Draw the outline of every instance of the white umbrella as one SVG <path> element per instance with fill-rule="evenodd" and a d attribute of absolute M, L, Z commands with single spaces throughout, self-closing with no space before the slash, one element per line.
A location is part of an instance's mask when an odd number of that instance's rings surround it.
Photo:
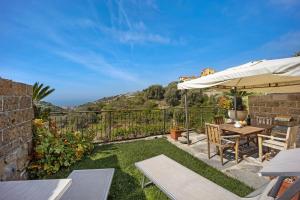
<path fill-rule="evenodd" d="M 213 88 L 217 90 L 230 90 L 228 89 L 242 90 L 250 92 L 279 93 L 291 93 L 300 92 L 300 57 L 292 57 L 290 58 L 279 59 L 271 60 L 263 60 L 251 62 L 238 66 L 226 69 L 227 70 L 222 71 L 195 79 L 183 82 L 178 84 L 178 89 L 184 90 L 193 89 Z M 187 113 L 188 111 L 187 106 L 185 106 L 186 116 L 186 127 L 188 132 L 188 128 L 189 130 L 188 123 Z M 235 109 L 236 107 L 236 97 L 235 99 Z M 189 133 L 188 136 L 188 143 L 189 141 Z M 186 101 L 186 95 L 185 98 Z"/>
<path fill-rule="evenodd" d="M 291 57 L 293 58 L 288 58 L 272 60 L 264 60 L 251 62 L 235 67 L 230 68 L 213 74 L 188 81 L 178 84 L 178 89 L 212 88 L 220 90 L 227 90 L 236 87 L 237 90 L 242 90 L 255 92 L 278 93 L 287 93 L 300 92 L 300 57 Z"/>

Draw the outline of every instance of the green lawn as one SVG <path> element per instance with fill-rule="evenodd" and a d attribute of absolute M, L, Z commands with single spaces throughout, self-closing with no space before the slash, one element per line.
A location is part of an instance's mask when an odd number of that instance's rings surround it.
<path fill-rule="evenodd" d="M 171 144 L 165 139 L 154 139 L 156 140 L 140 141 L 117 144 L 113 144 L 96 147 L 92 155 L 79 162 L 69 169 L 67 170 L 63 170 L 51 177 L 52 178 L 66 178 L 70 172 L 75 169 L 113 168 L 116 169 L 111 188 L 109 198 L 110 199 L 127 200 L 125 199 L 144 200 L 148 199 L 155 200 L 168 199 L 159 189 L 152 185 L 143 190 L 141 189 L 140 182 L 142 176 L 136 168 L 135 169 L 134 163 L 157 155 L 164 154 L 169 157 L 184 165 L 190 169 L 205 177 L 240 196 L 244 196 L 253 191 L 252 189 L 239 181 L 230 177 L 200 161 L 182 150 Z"/>

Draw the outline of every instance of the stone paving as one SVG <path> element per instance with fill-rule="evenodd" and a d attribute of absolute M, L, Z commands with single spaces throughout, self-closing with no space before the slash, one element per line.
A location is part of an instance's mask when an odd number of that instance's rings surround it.
<path fill-rule="evenodd" d="M 258 189 L 270 181 L 266 177 L 259 176 L 258 172 L 260 171 L 267 161 L 262 162 L 264 163 L 259 162 L 256 155 L 251 155 L 254 157 L 249 157 L 242 159 L 237 165 L 234 159 L 234 154 L 226 153 L 227 157 L 223 160 L 225 164 L 222 166 L 220 158 L 217 154 L 210 159 L 208 159 L 207 150 L 207 142 L 205 134 L 199 134 L 191 131 L 190 135 L 191 145 L 183 144 L 178 141 L 173 140 L 169 135 L 167 137 L 168 141 L 183 150 L 189 153 L 198 159 L 203 161 L 209 165 L 221 171 L 229 176 L 237 179 L 243 182 L 253 188 Z M 211 150 L 211 155 L 214 155 L 216 152 L 213 146 Z"/>

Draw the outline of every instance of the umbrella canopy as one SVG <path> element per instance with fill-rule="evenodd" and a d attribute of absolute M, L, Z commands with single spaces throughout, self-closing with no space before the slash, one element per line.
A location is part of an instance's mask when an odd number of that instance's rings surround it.
<path fill-rule="evenodd" d="M 252 92 L 279 93 L 289 93 L 300 92 L 300 57 L 292 57 L 290 58 L 279 59 L 271 60 L 264 60 L 251 62 L 235 67 L 230 68 L 216 73 L 188 81 L 183 82 L 178 84 L 178 89 L 212 88 L 219 90 L 228 90 L 234 87 L 238 90 L 242 90 Z"/>

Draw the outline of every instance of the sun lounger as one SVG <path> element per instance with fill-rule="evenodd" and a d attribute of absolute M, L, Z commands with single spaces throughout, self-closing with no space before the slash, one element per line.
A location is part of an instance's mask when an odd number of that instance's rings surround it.
<path fill-rule="evenodd" d="M 61 199 L 62 200 L 106 200 L 108 195 L 112 180 L 114 172 L 114 169 L 94 169 L 92 170 L 75 170 L 70 174 L 68 178 L 72 180 L 72 183 L 68 190 L 64 193 Z"/>
<path fill-rule="evenodd" d="M 245 199 L 252 200 L 270 200 L 275 198 L 268 196 L 269 192 L 273 187 L 277 181 L 277 179 L 273 179 L 265 188 L 261 194 L 254 197 L 242 198 L 218 185 L 203 177 L 178 163 L 164 155 L 160 155 L 140 162 L 135 163 L 136 166 L 144 175 L 142 183 L 142 187 L 144 187 L 150 183 L 154 184 L 166 194 L 170 199 L 177 200 L 221 200 L 241 200 Z M 151 181 L 145 184 L 145 177 Z"/>
<path fill-rule="evenodd" d="M 53 179 L 49 180 L 42 180 L 10 181 L 0 182 L 0 200 L 39 200 L 43 199 L 52 200 L 59 200 L 60 198 L 68 188 L 71 185 L 72 181 L 71 179 Z"/>

